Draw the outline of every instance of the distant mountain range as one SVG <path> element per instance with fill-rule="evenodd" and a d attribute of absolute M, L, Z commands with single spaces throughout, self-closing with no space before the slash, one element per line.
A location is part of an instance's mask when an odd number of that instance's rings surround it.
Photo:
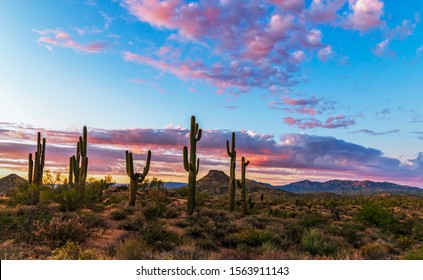
<path fill-rule="evenodd" d="M 325 182 L 315 182 L 307 180 L 300 181 L 280 186 L 273 186 L 270 184 L 246 179 L 247 193 L 255 193 L 257 192 L 277 195 L 282 194 L 289 195 L 293 193 L 301 194 L 320 193 L 347 194 L 351 195 L 356 194 L 376 194 L 380 193 L 403 194 L 412 194 L 423 195 L 423 189 L 415 187 L 404 186 L 387 182 L 375 182 L 367 180 L 362 181 L 342 180 L 332 180 Z M 223 172 L 216 170 L 210 170 L 209 173 L 197 181 L 197 188 L 200 192 L 204 192 L 210 194 L 226 194 L 228 191 L 229 176 Z M 4 195 L 11 190 L 23 184 L 27 183 L 27 180 L 15 174 L 11 174 L 0 179 L 0 195 Z M 187 185 L 186 183 L 178 182 L 164 182 L 165 188 L 172 189 L 179 188 Z"/>
<path fill-rule="evenodd" d="M 186 185 L 187 185 L 187 183 L 175 182 L 164 182 L 164 187 L 168 189 L 173 189 L 182 187 Z"/>
<path fill-rule="evenodd" d="M 302 194 L 317 193 L 322 193 L 345 194 L 351 195 L 358 194 L 376 194 L 380 193 L 403 194 L 416 194 L 423 195 L 423 189 L 415 187 L 404 186 L 387 182 L 375 182 L 367 180 L 362 181 L 342 180 L 333 180 L 325 182 L 314 182 L 307 180 L 292 183 L 280 186 L 274 186 L 270 184 L 247 179 L 246 182 L 248 192 L 264 192 L 278 194 L 282 193 L 277 191 L 284 191 L 285 194 L 292 193 Z M 197 190 L 211 194 L 224 194 L 228 192 L 228 188 L 229 176 L 222 171 L 214 170 L 210 170 L 209 173 L 197 181 Z M 168 188 L 176 188 L 187 185 L 185 183 L 176 183 L 168 182 L 164 184 Z"/>
<path fill-rule="evenodd" d="M 423 195 L 423 189 L 412 187 L 399 185 L 387 182 L 375 182 L 366 180 L 362 181 L 340 180 L 333 180 L 325 182 L 315 182 L 307 180 L 296 182 L 290 184 L 274 187 L 276 188 L 290 192 L 303 194 L 308 193 L 324 193 L 347 194 L 374 194 L 381 193 L 404 194 L 418 194 Z"/>

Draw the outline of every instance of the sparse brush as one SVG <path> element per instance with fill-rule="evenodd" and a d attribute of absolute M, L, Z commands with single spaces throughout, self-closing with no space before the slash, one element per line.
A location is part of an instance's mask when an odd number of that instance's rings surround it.
<path fill-rule="evenodd" d="M 91 249 L 82 249 L 79 245 L 78 243 L 67 241 L 65 245 L 63 247 L 59 248 L 53 250 L 50 259 L 53 260 L 94 260 L 96 259 L 96 255 L 95 250 Z"/>
<path fill-rule="evenodd" d="M 374 243 L 369 243 L 363 246 L 362 246 L 360 250 L 363 256 L 363 258 L 373 260 L 381 260 L 386 259 L 388 258 L 389 250 L 387 246 L 379 243 L 373 242 Z"/>
<path fill-rule="evenodd" d="M 81 222 L 79 218 L 64 219 L 60 217 L 54 217 L 47 223 L 43 224 L 36 234 L 42 236 L 49 246 L 53 249 L 64 246 L 67 241 L 71 241 L 81 243 L 87 240 L 88 238 L 93 236 L 96 231 L 94 228 L 88 228 L 85 223 Z"/>

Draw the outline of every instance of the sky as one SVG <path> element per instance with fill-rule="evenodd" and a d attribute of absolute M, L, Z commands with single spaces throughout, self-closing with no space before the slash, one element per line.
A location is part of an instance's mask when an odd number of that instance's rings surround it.
<path fill-rule="evenodd" d="M 198 143 L 197 153 L 200 160 L 200 178 L 213 168 L 228 172 L 229 158 L 226 152 L 226 142 L 235 131 L 238 161 L 237 173 L 240 177 L 240 159 L 243 155 L 251 162 L 247 169 L 248 178 L 279 185 L 301 180 L 325 181 L 335 179 L 386 181 L 423 188 L 423 29 L 421 21 L 422 1 L 367 0 L 242 0 L 198 1 L 170 0 L 38 1 L 6 0 L 0 3 L 0 178 L 13 172 L 27 178 L 28 153 L 34 153 L 38 130 L 47 141 L 45 169 L 67 173 L 69 159 L 75 152 L 76 143 L 84 125 L 88 127 L 89 176 L 98 177 L 109 175 L 124 184 L 130 179 L 125 175 L 125 149 L 134 152 L 135 170 L 143 170 L 148 149 L 153 152 L 149 175 L 167 181 L 187 182 L 187 176 L 182 163 L 182 148 L 189 143 L 190 118 L 194 114 L 204 135 Z"/>

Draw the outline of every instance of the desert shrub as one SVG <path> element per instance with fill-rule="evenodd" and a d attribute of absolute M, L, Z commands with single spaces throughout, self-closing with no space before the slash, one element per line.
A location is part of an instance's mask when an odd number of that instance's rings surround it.
<path fill-rule="evenodd" d="M 42 191 L 49 189 L 49 187 L 45 186 L 37 186 L 33 184 L 25 184 L 20 186 L 14 190 L 10 193 L 10 198 L 8 202 L 9 204 L 14 205 L 19 205 L 17 204 L 26 205 L 35 205 L 39 203 L 40 203 L 40 195 Z"/>
<path fill-rule="evenodd" d="M 47 223 L 43 224 L 37 233 L 44 238 L 48 245 L 53 249 L 64 246 L 67 241 L 71 241 L 79 243 L 83 242 L 90 237 L 93 236 L 96 231 L 92 228 L 88 228 L 79 218 L 64 219 L 60 217 L 54 217 Z"/>
<path fill-rule="evenodd" d="M 405 255 L 405 259 L 408 260 L 423 260 L 423 245 L 419 246 L 421 247 L 411 250 L 407 251 Z"/>
<path fill-rule="evenodd" d="M 315 228 L 312 228 L 304 232 L 301 238 L 301 244 L 304 250 L 308 252 L 313 256 L 314 256 L 322 251 L 325 247 L 325 241 L 322 233 L 319 229 Z"/>
<path fill-rule="evenodd" d="M 130 219 L 128 219 L 122 222 L 119 226 L 120 229 L 123 229 L 129 231 L 140 231 L 142 228 L 145 222 L 145 220 L 141 217 L 140 216 Z"/>
<path fill-rule="evenodd" d="M 376 260 L 380 260 L 387 259 L 388 257 L 389 250 L 385 245 L 377 243 L 370 243 L 363 245 L 360 250 L 362 255 L 363 255 L 363 258 L 367 259 Z"/>
<path fill-rule="evenodd" d="M 127 215 L 126 211 L 117 209 L 111 212 L 111 218 L 114 220 L 122 220 L 126 218 L 127 216 Z"/>
<path fill-rule="evenodd" d="M 188 193 L 188 187 L 186 186 L 183 187 L 177 188 L 176 187 L 175 192 L 178 194 L 182 197 L 187 197 Z"/>
<path fill-rule="evenodd" d="M 301 234 L 303 233 L 304 229 L 304 227 L 298 223 L 293 221 L 291 222 L 287 222 L 285 225 L 284 231 L 285 235 L 289 241 L 290 240 L 293 243 L 299 243 L 301 239 Z"/>
<path fill-rule="evenodd" d="M 109 225 L 108 225 L 106 220 L 102 217 L 95 214 L 88 213 L 90 214 L 81 214 L 79 217 L 80 221 L 85 224 L 88 228 L 108 228 Z"/>
<path fill-rule="evenodd" d="M 207 236 L 207 232 L 204 228 L 199 225 L 194 225 L 186 227 L 185 232 L 186 236 L 188 236 L 192 238 L 202 238 Z"/>
<path fill-rule="evenodd" d="M 58 203 L 59 205 L 59 210 L 61 211 L 70 212 L 75 211 L 79 209 L 83 206 L 84 203 L 82 194 L 77 191 L 76 188 L 69 186 L 65 185 L 56 189 L 56 194 L 54 197 L 54 201 Z"/>
<path fill-rule="evenodd" d="M 95 251 L 92 249 L 82 249 L 77 243 L 69 241 L 67 241 L 63 247 L 54 249 L 50 258 L 50 259 L 55 260 L 92 260 L 96 259 Z"/>
<path fill-rule="evenodd" d="M 103 204 L 108 205 L 114 204 L 118 204 L 122 202 L 122 201 L 126 201 L 128 200 L 128 196 L 125 194 L 112 194 L 107 198 L 109 199 L 104 200 Z"/>
<path fill-rule="evenodd" d="M 104 190 L 108 187 L 105 183 L 101 181 L 97 181 L 97 182 L 86 184 L 84 196 L 85 203 L 89 204 L 94 203 L 98 203 L 102 201 L 103 197 L 103 190 Z"/>
<path fill-rule="evenodd" d="M 365 224 L 372 225 L 378 227 L 382 229 L 391 231 L 397 229 L 400 225 L 400 223 L 391 212 L 387 210 L 381 206 L 375 203 L 366 203 L 360 211 L 357 216 L 357 220 Z"/>
<path fill-rule="evenodd" d="M 142 239 L 137 236 L 127 239 L 120 244 L 116 250 L 116 257 L 117 259 L 128 260 L 134 260 L 151 259 L 151 253 L 150 255 L 151 250 L 150 246 Z"/>
<path fill-rule="evenodd" d="M 271 216 L 279 218 L 292 218 L 296 217 L 297 213 L 288 211 L 285 211 L 280 209 L 276 209 L 270 208 L 267 213 L 270 217 Z"/>
<path fill-rule="evenodd" d="M 165 211 L 165 205 L 161 203 L 148 203 L 142 210 L 142 212 L 147 221 L 154 221 L 159 219 Z"/>
<path fill-rule="evenodd" d="M 196 246 L 202 250 L 207 251 L 217 251 L 218 249 L 218 248 L 214 241 L 210 239 L 206 238 L 207 239 L 201 239 L 197 240 L 196 245 Z"/>
<path fill-rule="evenodd" d="M 260 231 L 256 229 L 250 227 L 238 233 L 238 237 L 240 241 L 240 243 L 253 247 L 260 246 L 265 242 L 270 241 L 273 237 L 272 233 L 271 233 L 267 231 Z"/>
<path fill-rule="evenodd" d="M 312 212 L 310 213 L 306 213 L 301 217 L 300 222 L 301 225 L 307 228 L 315 227 L 323 225 L 327 222 L 326 221 L 322 216 L 322 215 L 316 212 Z"/>
<path fill-rule="evenodd" d="M 37 236 L 32 233 L 38 229 L 38 223 L 47 221 L 52 218 L 52 213 L 51 209 L 44 205 L 23 205 L 14 210 L 0 210 L 0 240 L 13 239 L 17 241 L 26 243 L 31 244 L 35 243 L 39 241 Z"/>
<path fill-rule="evenodd" d="M 231 248 L 236 248 L 237 246 L 240 242 L 240 240 L 237 234 L 231 234 L 224 236 L 220 241 L 222 246 L 224 247 Z"/>
<path fill-rule="evenodd" d="M 163 225 L 164 224 L 158 223 L 149 223 L 145 224 L 141 230 L 140 234 L 142 238 L 147 244 L 152 246 L 155 250 L 170 250 L 174 248 L 174 246 L 180 244 L 181 242 L 179 235 L 171 231 L 166 230 Z"/>

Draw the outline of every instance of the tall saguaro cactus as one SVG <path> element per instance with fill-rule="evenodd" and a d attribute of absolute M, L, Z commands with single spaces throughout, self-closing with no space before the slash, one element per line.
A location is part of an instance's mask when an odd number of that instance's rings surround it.
<path fill-rule="evenodd" d="M 238 185 L 242 190 L 241 192 L 242 202 L 242 214 L 245 215 L 246 215 L 247 209 L 246 190 L 246 168 L 249 164 L 249 161 L 245 161 L 245 157 L 242 157 L 241 164 L 242 175 L 241 176 L 241 181 L 239 180 L 237 181 Z M 249 202 L 251 205 L 251 195 L 249 198 Z"/>
<path fill-rule="evenodd" d="M 83 194 L 85 191 L 85 184 L 87 176 L 88 161 L 87 152 L 87 129 L 85 125 L 83 128 L 83 135 L 79 137 L 79 141 L 77 143 L 77 147 L 76 154 L 70 158 L 69 177 L 69 183 L 75 185 L 79 193 Z M 71 179 L 73 175 L 73 180 Z"/>
<path fill-rule="evenodd" d="M 229 188 L 229 211 L 234 211 L 235 205 L 235 188 L 236 182 L 235 177 L 236 159 L 235 138 L 235 132 L 232 132 L 232 143 L 231 148 L 230 150 L 229 144 L 229 140 L 226 141 L 227 153 L 230 158 L 230 169 Z"/>
<path fill-rule="evenodd" d="M 46 140 L 44 137 L 41 144 L 41 140 L 41 134 L 42 133 L 38 132 L 37 137 L 37 151 L 36 149 L 34 160 L 33 160 L 31 152 L 29 155 L 29 163 L 28 180 L 30 184 L 33 183 L 36 185 L 41 185 L 42 183 L 43 172 L 45 160 L 45 152 Z"/>
<path fill-rule="evenodd" d="M 183 153 L 183 159 L 184 169 L 189 172 L 188 181 L 188 193 L 187 212 L 189 215 L 193 214 L 195 207 L 196 177 L 199 171 L 199 159 L 196 158 L 196 145 L 198 141 L 200 141 L 202 134 L 202 129 L 199 129 L 198 123 L 196 123 L 195 116 L 191 116 L 190 139 L 190 150 L 189 161 L 188 158 L 188 150 L 187 146 L 184 146 Z"/>
<path fill-rule="evenodd" d="M 129 205 L 131 206 L 135 206 L 136 198 L 136 193 L 138 188 L 138 184 L 143 182 L 149 171 L 150 164 L 151 158 L 151 152 L 152 151 L 148 150 L 146 165 L 144 168 L 142 173 L 134 173 L 133 156 L 131 152 L 127 151 L 125 152 L 126 156 L 126 172 L 130 179 L 129 196 Z"/>

